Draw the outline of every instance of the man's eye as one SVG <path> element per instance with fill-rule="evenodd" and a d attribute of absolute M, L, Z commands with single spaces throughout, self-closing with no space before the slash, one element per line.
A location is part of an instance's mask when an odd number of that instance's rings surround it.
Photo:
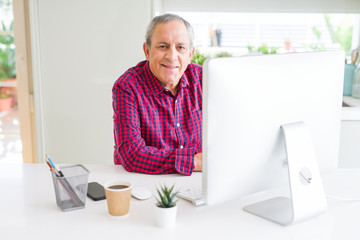
<path fill-rule="evenodd" d="M 182 46 L 177 47 L 181 50 L 185 50 L 185 48 L 186 47 Z"/>
<path fill-rule="evenodd" d="M 157 46 L 161 49 L 164 49 L 168 46 L 164 45 Z"/>

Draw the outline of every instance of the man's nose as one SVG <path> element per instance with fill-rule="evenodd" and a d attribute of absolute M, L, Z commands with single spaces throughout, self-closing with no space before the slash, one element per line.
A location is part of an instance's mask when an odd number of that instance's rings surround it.
<path fill-rule="evenodd" d="M 170 60 L 176 60 L 177 58 L 178 53 L 176 49 L 176 46 L 173 46 L 169 47 L 167 52 L 166 57 Z"/>

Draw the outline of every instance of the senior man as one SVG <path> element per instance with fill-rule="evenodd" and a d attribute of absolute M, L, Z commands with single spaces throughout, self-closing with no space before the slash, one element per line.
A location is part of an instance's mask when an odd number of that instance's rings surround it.
<path fill-rule="evenodd" d="M 146 34 L 146 41 L 143 45 L 143 49 L 146 59 L 126 71 L 115 83 L 113 87 L 114 131 L 115 144 L 114 155 L 114 163 L 122 165 L 128 171 L 152 174 L 179 173 L 190 176 L 193 171 L 202 171 L 202 66 L 190 62 L 194 53 L 193 40 L 193 30 L 190 24 L 179 16 L 172 14 L 165 14 L 154 18 L 148 26 Z"/>

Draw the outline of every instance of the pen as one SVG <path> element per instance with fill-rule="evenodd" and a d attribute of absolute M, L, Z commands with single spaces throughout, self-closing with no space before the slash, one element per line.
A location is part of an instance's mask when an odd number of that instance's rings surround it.
<path fill-rule="evenodd" d="M 49 162 L 45 159 L 46 162 L 50 169 L 51 171 L 53 169 Z"/>
<path fill-rule="evenodd" d="M 45 159 L 45 160 L 51 171 L 55 173 L 57 177 L 60 177 L 60 174 L 56 171 L 57 170 L 53 168 L 47 159 Z"/>
<path fill-rule="evenodd" d="M 60 172 L 62 171 L 58 169 L 55 165 L 50 158 L 48 154 L 45 154 L 46 159 L 57 172 L 60 177 L 63 177 L 64 176 L 62 172 Z"/>
<path fill-rule="evenodd" d="M 59 176 L 55 169 L 54 168 L 50 168 L 51 171 L 55 174 L 56 174 L 57 177 L 59 177 Z"/>
<path fill-rule="evenodd" d="M 48 160 L 53 168 L 56 169 L 55 165 L 53 163 L 48 154 L 45 154 L 46 159 Z"/>
<path fill-rule="evenodd" d="M 76 206 L 80 206 L 79 205 L 78 201 L 75 198 L 76 196 L 78 200 L 78 198 L 75 192 L 72 190 L 70 185 L 69 184 L 66 180 L 67 179 L 57 178 L 60 183 L 63 187 L 63 188 L 67 193 L 68 195 Z"/>

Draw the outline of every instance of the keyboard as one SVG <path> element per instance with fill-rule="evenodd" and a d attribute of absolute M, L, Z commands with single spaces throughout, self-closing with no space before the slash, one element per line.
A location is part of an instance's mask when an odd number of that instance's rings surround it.
<path fill-rule="evenodd" d="M 194 206 L 198 206 L 206 204 L 205 203 L 204 199 L 202 197 L 202 192 L 200 188 L 190 188 L 182 190 L 177 194 L 178 197 L 189 201 L 193 203 Z"/>

